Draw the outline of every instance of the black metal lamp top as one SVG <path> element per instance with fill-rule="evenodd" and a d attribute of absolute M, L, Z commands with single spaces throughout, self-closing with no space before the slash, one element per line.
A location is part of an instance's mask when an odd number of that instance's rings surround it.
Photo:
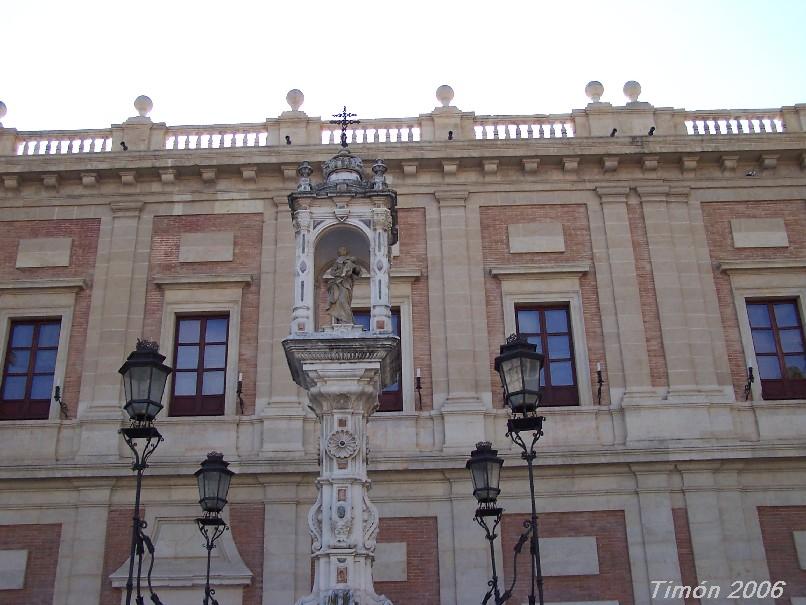
<path fill-rule="evenodd" d="M 500 355 L 495 358 L 495 369 L 499 374 L 505 393 L 505 399 L 506 403 L 514 414 L 530 415 L 535 411 L 540 402 L 541 395 L 540 386 L 540 377 L 544 361 L 544 355 L 538 352 L 535 344 L 529 343 L 525 337 L 514 334 L 508 338 L 506 343 L 500 346 Z"/>
<path fill-rule="evenodd" d="M 157 343 L 151 341 L 138 339 L 136 349 L 132 352 L 119 370 L 123 378 L 126 401 L 124 408 L 132 421 L 141 425 L 150 425 L 163 407 L 161 402 L 168 375 L 172 372 L 172 368 L 164 364 L 165 356 L 159 353 Z"/>
<path fill-rule="evenodd" d="M 223 454 L 216 452 L 211 452 L 201 464 L 201 468 L 193 474 L 197 480 L 200 498 L 199 503 L 205 515 L 217 517 L 227 504 L 227 497 L 232 477 L 235 473 L 227 468 L 230 464 L 223 459 Z"/>
<path fill-rule="evenodd" d="M 497 498 L 500 493 L 500 473 L 504 460 L 497 456 L 498 452 L 492 448 L 491 443 L 483 441 L 476 444 L 476 448 L 471 452 L 471 456 L 465 467 L 470 471 L 473 484 L 473 494 L 479 504 L 479 510 L 495 510 Z"/>

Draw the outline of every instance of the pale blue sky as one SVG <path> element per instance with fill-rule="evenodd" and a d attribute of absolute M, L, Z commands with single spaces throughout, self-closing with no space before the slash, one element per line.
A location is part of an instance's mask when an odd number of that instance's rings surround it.
<path fill-rule="evenodd" d="M 148 94 L 154 101 L 153 119 L 175 125 L 263 121 L 287 109 L 285 93 L 299 87 L 307 98 L 302 110 L 313 116 L 334 114 L 345 103 L 361 117 L 414 116 L 434 109 L 436 87 L 444 82 L 454 87 L 456 107 L 482 114 L 558 113 L 585 106 L 584 86 L 592 78 L 605 85 L 603 100 L 618 105 L 625 103 L 621 90 L 626 80 L 637 79 L 643 87 L 642 102 L 691 109 L 778 107 L 806 101 L 806 0 L 734 1 L 550 1 L 380 2 L 145 0 L 132 2 L 79 0 L 69 1 L 7 0 L 0 5 L 0 98 L 9 108 L 3 124 L 23 130 L 101 128 L 135 114 L 131 103 L 138 94 Z"/>

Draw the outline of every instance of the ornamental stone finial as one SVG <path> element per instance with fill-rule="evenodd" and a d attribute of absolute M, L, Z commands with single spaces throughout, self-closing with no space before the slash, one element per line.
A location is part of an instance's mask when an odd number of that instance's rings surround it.
<path fill-rule="evenodd" d="M 436 93 L 436 97 L 443 107 L 448 107 L 453 99 L 454 97 L 454 91 L 450 85 L 444 84 L 437 88 Z"/>
<path fill-rule="evenodd" d="M 0 101 L 0 121 L 7 113 L 7 107 L 4 102 Z M 0 127 L 2 127 L 2 122 L 0 122 Z"/>
<path fill-rule="evenodd" d="M 288 91 L 286 96 L 286 100 L 290 107 L 292 111 L 298 111 L 304 102 L 304 95 L 301 90 L 297 89 L 292 89 Z"/>
<path fill-rule="evenodd" d="M 623 89 L 624 94 L 631 103 L 636 103 L 641 93 L 641 85 L 636 81 L 630 80 L 625 83 Z"/>
<path fill-rule="evenodd" d="M 134 104 L 135 109 L 137 110 L 140 117 L 147 117 L 153 108 L 153 102 L 148 96 L 144 95 L 140 95 L 135 99 Z"/>
<path fill-rule="evenodd" d="M 592 103 L 599 103 L 602 96 L 604 92 L 604 87 L 601 82 L 597 81 L 590 81 L 585 88 L 585 93 Z"/>

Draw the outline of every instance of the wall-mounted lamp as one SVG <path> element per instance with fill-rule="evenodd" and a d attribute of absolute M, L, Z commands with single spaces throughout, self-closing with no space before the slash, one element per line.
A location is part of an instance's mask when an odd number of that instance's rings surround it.
<path fill-rule="evenodd" d="M 422 399 L 421 392 L 422 388 L 421 381 L 421 370 L 418 366 L 416 369 L 416 377 L 415 388 L 417 391 L 418 396 L 419 410 L 422 410 Z"/>
<path fill-rule="evenodd" d="M 598 387 L 597 390 L 597 395 L 598 405 L 601 405 L 602 387 L 604 383 L 601 362 L 597 362 L 596 366 L 597 382 Z"/>
<path fill-rule="evenodd" d="M 754 382 L 754 371 L 752 366 L 747 366 L 747 381 L 744 388 L 745 400 L 749 400 L 752 394 L 752 385 Z"/>
<path fill-rule="evenodd" d="M 59 385 L 55 386 L 53 398 L 55 402 L 57 402 L 60 407 L 60 412 L 63 419 L 69 419 L 67 404 L 62 398 L 61 389 Z"/>
<path fill-rule="evenodd" d="M 244 402 L 242 397 L 243 379 L 243 373 L 239 372 L 238 377 L 236 393 L 239 403 L 240 410 L 242 415 L 244 414 Z"/>

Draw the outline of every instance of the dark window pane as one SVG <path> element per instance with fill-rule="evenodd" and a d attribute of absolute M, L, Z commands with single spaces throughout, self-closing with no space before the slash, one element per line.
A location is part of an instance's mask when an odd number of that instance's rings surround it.
<path fill-rule="evenodd" d="M 31 394 L 31 399 L 50 399 L 52 391 L 53 381 L 53 375 L 44 375 L 42 376 L 34 376 L 32 381 Z"/>
<path fill-rule="evenodd" d="M 44 350 L 38 350 L 36 356 L 34 367 L 34 372 L 40 373 L 41 372 L 53 372 L 55 368 L 56 356 L 56 349 L 46 349 Z"/>
<path fill-rule="evenodd" d="M 783 352 L 788 353 L 792 353 L 803 352 L 803 337 L 799 329 L 792 329 L 788 330 L 783 330 L 779 332 L 780 341 Z"/>
<path fill-rule="evenodd" d="M 542 353 L 542 341 L 540 336 L 531 336 L 526 338 L 528 342 L 536 345 L 536 350 L 538 353 Z"/>
<path fill-rule="evenodd" d="M 391 317 L 393 334 L 400 336 L 400 319 L 399 312 L 393 311 Z"/>
<path fill-rule="evenodd" d="M 13 347 L 31 347 L 34 328 L 34 324 L 16 324 L 13 328 L 11 343 Z"/>
<path fill-rule="evenodd" d="M 359 311 L 354 313 L 354 323 L 363 327 L 363 329 L 369 331 L 370 327 L 370 317 L 368 312 Z"/>
<path fill-rule="evenodd" d="M 26 379 L 28 378 L 22 376 L 16 377 L 7 376 L 4 381 L 3 392 L 3 399 L 8 400 L 23 400 L 25 395 Z"/>
<path fill-rule="evenodd" d="M 785 355 L 786 377 L 792 379 L 802 379 L 806 378 L 806 355 Z"/>
<path fill-rule="evenodd" d="M 548 332 L 568 332 L 568 318 L 566 310 L 548 310 L 545 312 L 546 320 L 546 328 Z"/>
<path fill-rule="evenodd" d="M 749 320 L 752 327 L 770 327 L 771 325 L 767 304 L 748 304 L 747 307 Z"/>
<path fill-rule="evenodd" d="M 400 385 L 399 381 L 398 381 L 389 386 L 384 389 L 383 390 L 384 393 L 389 393 L 396 392 L 400 390 Z"/>
<path fill-rule="evenodd" d="M 49 323 L 40 325 L 38 337 L 38 347 L 54 347 L 58 346 L 60 327 L 60 323 Z"/>
<path fill-rule="evenodd" d="M 9 359 L 8 372 L 13 373 L 27 373 L 29 364 L 30 353 L 30 349 L 12 349 L 9 354 Z"/>
<path fill-rule="evenodd" d="M 572 365 L 570 361 L 565 361 L 561 362 L 551 362 L 550 366 L 551 382 L 552 386 L 565 386 L 574 384 L 572 369 Z"/>
<path fill-rule="evenodd" d="M 228 319 L 224 318 L 218 319 L 208 319 L 206 323 L 205 342 L 227 342 L 227 337 Z"/>
<path fill-rule="evenodd" d="M 561 336 L 548 336 L 548 354 L 550 359 L 557 359 L 570 358 L 570 341 L 568 336 L 563 335 Z"/>
<path fill-rule="evenodd" d="M 786 302 L 788 303 L 779 303 L 774 305 L 774 306 L 777 327 L 787 327 L 798 326 L 799 324 L 797 311 L 794 303 Z"/>
<path fill-rule="evenodd" d="M 539 312 L 534 310 L 520 310 L 517 312 L 518 328 L 519 333 L 540 333 L 540 329 Z"/>
<path fill-rule="evenodd" d="M 211 372 L 204 372 L 203 378 L 202 395 L 221 395 L 224 391 L 224 377 L 225 373 L 222 371 L 215 371 Z"/>
<path fill-rule="evenodd" d="M 194 343 L 199 342 L 200 326 L 200 320 L 180 319 L 179 328 L 179 337 L 178 339 L 180 343 Z"/>
<path fill-rule="evenodd" d="M 775 341 L 772 330 L 754 329 L 756 330 L 752 330 L 752 334 L 755 352 L 758 354 L 769 353 L 776 353 Z"/>
<path fill-rule="evenodd" d="M 194 369 L 198 367 L 199 347 L 191 345 L 183 345 L 178 347 L 176 365 L 177 369 Z"/>
<path fill-rule="evenodd" d="M 759 373 L 762 379 L 780 379 L 781 377 L 780 365 L 777 357 L 773 356 L 761 356 L 757 357 Z"/>
<path fill-rule="evenodd" d="M 204 358 L 204 368 L 225 368 L 226 345 L 208 345 L 205 347 Z"/>
<path fill-rule="evenodd" d="M 174 375 L 175 385 L 175 394 L 178 396 L 191 396 L 196 395 L 196 386 L 197 374 L 194 372 L 178 372 Z"/>

